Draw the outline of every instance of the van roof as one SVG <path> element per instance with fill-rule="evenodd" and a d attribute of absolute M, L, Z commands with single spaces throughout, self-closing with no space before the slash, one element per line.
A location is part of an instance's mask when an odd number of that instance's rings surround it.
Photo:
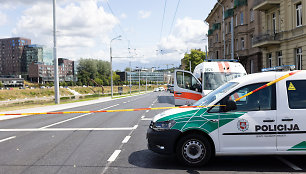
<path fill-rule="evenodd" d="M 256 83 L 269 82 L 274 80 L 291 72 L 295 72 L 293 71 L 283 71 L 281 72 L 263 72 L 251 74 L 241 77 L 231 80 L 231 82 L 239 82 L 241 85 L 246 84 Z M 299 79 L 305 79 L 306 81 L 306 70 L 299 70 L 301 71 L 297 73 L 285 79 L 288 79 L 286 80 Z"/>

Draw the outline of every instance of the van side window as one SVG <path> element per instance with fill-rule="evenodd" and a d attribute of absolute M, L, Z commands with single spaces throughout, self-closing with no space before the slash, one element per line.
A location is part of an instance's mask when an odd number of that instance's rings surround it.
<path fill-rule="evenodd" d="M 306 109 L 306 94 L 305 90 L 306 84 L 306 80 L 292 80 L 290 81 L 286 81 L 287 92 L 288 98 L 289 108 L 292 109 Z"/>
<path fill-rule="evenodd" d="M 182 72 L 178 71 L 176 75 L 177 77 L 177 85 L 181 88 L 187 89 L 199 92 L 202 92 L 202 87 L 201 85 L 192 74 L 184 72 Z"/>
<path fill-rule="evenodd" d="M 275 84 L 260 90 L 238 101 L 236 101 L 237 109 L 230 112 L 249 111 L 271 110 L 276 110 L 276 91 Z M 223 98 L 217 105 L 222 105 L 220 106 L 216 106 L 209 111 L 214 113 L 221 112 L 225 112 L 225 106 L 224 106 L 227 100 L 234 100 L 256 89 L 267 83 L 257 83 L 259 84 L 254 84 L 245 86 L 233 92 L 229 95 Z"/>

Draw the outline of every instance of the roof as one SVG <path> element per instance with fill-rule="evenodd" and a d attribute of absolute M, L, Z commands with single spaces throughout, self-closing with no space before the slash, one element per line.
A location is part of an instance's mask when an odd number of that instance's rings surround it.
<path fill-rule="evenodd" d="M 243 86 L 247 84 L 258 83 L 267 83 L 272 81 L 291 72 L 296 72 L 294 71 L 283 71 L 281 72 L 263 72 L 251 74 L 241 77 L 231 80 L 231 82 L 239 82 L 239 86 L 241 85 Z M 286 80 L 298 79 L 305 79 L 306 81 L 306 70 L 303 70 L 299 72 L 285 79 L 288 79 Z"/>

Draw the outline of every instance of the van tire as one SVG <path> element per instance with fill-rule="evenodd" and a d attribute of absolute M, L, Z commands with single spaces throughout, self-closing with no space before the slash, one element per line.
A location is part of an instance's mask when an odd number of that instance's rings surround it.
<path fill-rule="evenodd" d="M 211 159 L 212 155 L 212 148 L 210 143 L 207 139 L 207 138 L 198 134 L 190 134 L 183 137 L 178 141 L 176 149 L 176 155 L 178 159 L 182 164 L 193 167 L 196 167 L 204 165 Z"/>

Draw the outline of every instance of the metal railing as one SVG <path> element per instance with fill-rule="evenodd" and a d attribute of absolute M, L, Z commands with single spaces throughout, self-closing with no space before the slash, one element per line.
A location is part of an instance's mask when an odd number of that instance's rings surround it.
<path fill-rule="evenodd" d="M 274 32 L 276 33 L 269 31 L 266 32 L 266 33 L 255 36 L 254 37 L 252 44 L 254 45 L 260 43 L 268 41 L 279 41 L 283 38 L 283 34 L 282 32 L 278 33 Z"/>

